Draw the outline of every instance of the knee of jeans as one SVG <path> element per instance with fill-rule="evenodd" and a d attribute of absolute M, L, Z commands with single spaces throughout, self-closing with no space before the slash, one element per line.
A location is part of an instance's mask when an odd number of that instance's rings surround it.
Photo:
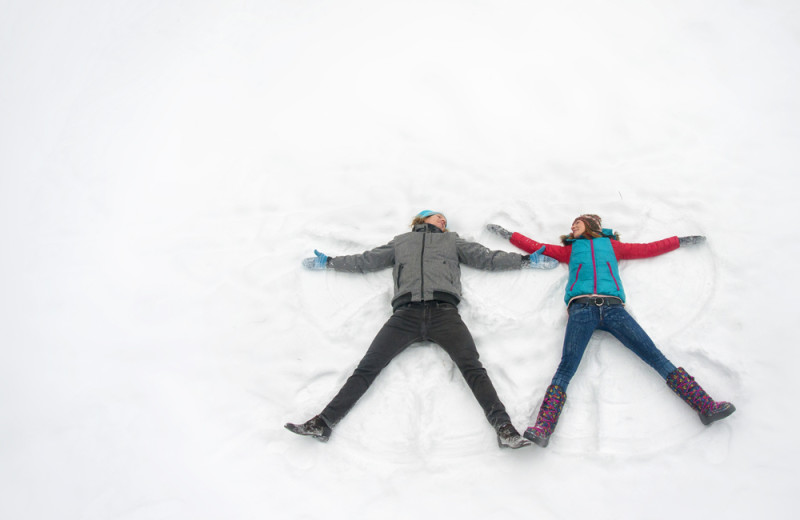
<path fill-rule="evenodd" d="M 374 377 L 378 375 L 383 369 L 388 364 L 382 364 L 369 360 L 365 362 L 363 360 L 357 367 L 354 372 L 354 375 L 365 377 Z"/>
<path fill-rule="evenodd" d="M 457 366 L 464 376 L 472 376 L 472 377 L 485 375 L 487 373 L 485 368 L 483 366 L 478 360 L 473 362 L 467 363 Z"/>

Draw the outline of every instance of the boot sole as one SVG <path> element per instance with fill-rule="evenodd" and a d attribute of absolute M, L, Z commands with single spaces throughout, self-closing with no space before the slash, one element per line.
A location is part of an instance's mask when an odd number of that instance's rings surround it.
<path fill-rule="evenodd" d="M 719 412 L 711 416 L 707 416 L 699 414 L 701 421 L 704 425 L 709 425 L 717 421 L 725 418 L 729 416 L 734 413 L 736 409 L 734 405 L 730 403 L 730 406 Z"/>
<path fill-rule="evenodd" d="M 498 443 L 499 447 L 504 449 L 508 448 L 513 449 L 518 449 L 527 446 L 529 446 L 531 443 L 526 440 L 522 439 L 520 440 L 519 444 L 515 445 L 507 444 L 503 443 L 498 437 Z"/>
<path fill-rule="evenodd" d="M 310 433 L 303 431 L 300 425 L 296 425 L 291 423 L 288 423 L 284 425 L 285 428 L 295 434 L 305 436 L 309 436 L 323 443 L 328 442 L 330 434 L 316 434 Z"/>
<path fill-rule="evenodd" d="M 539 437 L 532 434 L 527 431 L 523 433 L 523 437 L 531 441 L 537 445 L 543 448 L 547 447 L 549 443 L 549 437 L 545 438 Z"/>

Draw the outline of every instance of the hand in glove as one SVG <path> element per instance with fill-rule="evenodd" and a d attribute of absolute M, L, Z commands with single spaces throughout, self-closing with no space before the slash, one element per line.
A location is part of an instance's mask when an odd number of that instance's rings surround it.
<path fill-rule="evenodd" d="M 489 231 L 496 234 L 505 239 L 510 239 L 513 233 L 500 226 L 495 224 L 488 224 L 485 228 Z"/>
<path fill-rule="evenodd" d="M 692 245 L 702 243 L 706 241 L 706 236 L 685 236 L 683 237 L 679 237 L 680 246 Z"/>
<path fill-rule="evenodd" d="M 556 267 L 559 263 L 558 261 L 542 254 L 545 250 L 545 246 L 543 246 L 529 256 L 529 261 L 523 264 L 523 268 L 546 269 L 551 269 Z"/>
<path fill-rule="evenodd" d="M 303 267 L 308 269 L 317 270 L 326 269 L 327 266 L 328 256 L 320 252 L 315 249 L 314 251 L 315 257 L 305 258 L 302 262 Z"/>

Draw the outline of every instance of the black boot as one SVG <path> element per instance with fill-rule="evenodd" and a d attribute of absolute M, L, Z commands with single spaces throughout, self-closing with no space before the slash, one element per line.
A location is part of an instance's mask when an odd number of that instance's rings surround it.
<path fill-rule="evenodd" d="M 332 430 L 318 414 L 308 421 L 300 425 L 291 423 L 284 424 L 284 427 L 294 433 L 301 435 L 311 436 L 321 442 L 326 442 L 329 440 Z"/>
<path fill-rule="evenodd" d="M 498 445 L 502 448 L 509 448 L 516 449 L 530 445 L 530 442 L 522 437 L 510 422 L 508 422 L 497 426 L 496 428 L 498 439 Z"/>

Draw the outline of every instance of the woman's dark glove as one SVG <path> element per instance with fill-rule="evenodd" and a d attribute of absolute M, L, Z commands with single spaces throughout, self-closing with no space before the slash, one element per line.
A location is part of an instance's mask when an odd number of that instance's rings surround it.
<path fill-rule="evenodd" d="M 692 245 L 702 243 L 706 241 L 706 236 L 685 236 L 683 237 L 679 237 L 680 246 Z"/>
<path fill-rule="evenodd" d="M 495 224 L 488 224 L 485 228 L 489 231 L 496 234 L 505 239 L 510 239 L 513 233 L 500 226 Z"/>

